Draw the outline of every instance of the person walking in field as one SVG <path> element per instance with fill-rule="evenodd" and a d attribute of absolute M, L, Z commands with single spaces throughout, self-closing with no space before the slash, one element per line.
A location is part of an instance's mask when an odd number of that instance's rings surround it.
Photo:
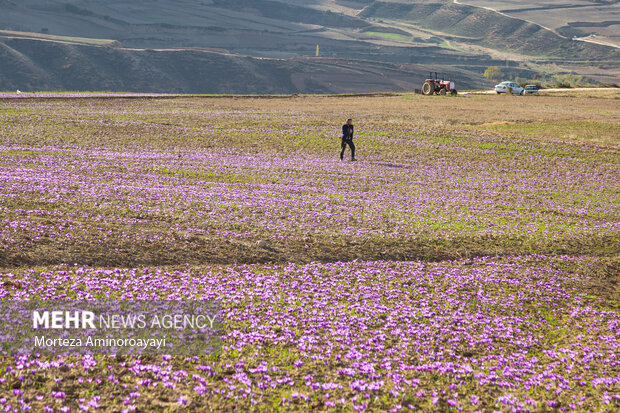
<path fill-rule="evenodd" d="M 342 137 L 340 158 L 342 162 L 347 144 L 350 148 L 351 152 L 351 161 L 356 161 L 355 154 L 355 146 L 353 142 L 354 128 L 352 123 L 352 119 L 348 119 L 346 124 L 343 125 L 342 130 Z"/>

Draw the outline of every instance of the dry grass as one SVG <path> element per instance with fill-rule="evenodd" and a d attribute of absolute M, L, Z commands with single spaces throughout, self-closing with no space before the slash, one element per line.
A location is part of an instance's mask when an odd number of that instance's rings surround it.
<path fill-rule="evenodd" d="M 579 88 L 569 89 L 563 88 L 561 89 L 546 89 L 539 91 L 540 95 L 548 96 L 561 97 L 595 98 L 616 99 L 620 99 L 620 88 Z"/>
<path fill-rule="evenodd" d="M 597 89 L 588 91 L 577 90 L 546 92 L 539 96 L 469 95 L 455 98 L 427 97 L 412 94 L 370 97 L 322 97 L 310 96 L 291 99 L 228 99 L 213 101 L 219 106 L 246 109 L 278 110 L 283 108 L 317 115 L 326 114 L 336 123 L 342 118 L 354 117 L 359 128 L 363 128 L 365 123 L 384 122 L 394 125 L 395 130 L 405 125 L 454 129 L 487 130 L 577 141 L 616 145 L 620 144 L 620 104 L 616 99 L 620 97 L 620 89 Z"/>

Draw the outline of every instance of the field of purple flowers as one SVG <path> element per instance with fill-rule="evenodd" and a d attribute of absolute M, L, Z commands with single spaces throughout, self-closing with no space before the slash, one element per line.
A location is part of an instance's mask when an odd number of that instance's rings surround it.
<path fill-rule="evenodd" d="M 338 162 L 338 129 L 344 115 L 328 107 L 326 114 L 286 109 L 287 98 L 272 110 L 259 109 L 263 102 L 212 100 L 73 100 L 5 101 L 1 110 L 0 168 L 1 179 L 0 266 L 72 264 L 129 266 L 216 263 L 297 262 L 390 259 L 456 259 L 471 256 L 539 253 L 550 254 L 608 254 L 617 252 L 620 209 L 618 201 L 618 147 L 422 127 L 406 123 L 407 118 L 381 118 L 383 112 L 358 117 L 359 163 Z M 255 248 L 262 239 L 268 248 Z"/>
<path fill-rule="evenodd" d="M 288 99 L 79 99 L 12 99 L 0 101 L 0 300 L 109 299 L 220 300 L 225 320 L 222 354 L 205 357 L 153 356 L 82 357 L 2 356 L 0 366 L 0 411 L 205 411 L 218 410 L 296 411 L 317 410 L 355 411 L 615 411 L 620 408 L 620 305 L 617 288 L 620 235 L 620 158 L 617 146 L 450 129 L 411 122 L 405 113 L 388 113 L 384 107 L 365 112 L 353 102 L 345 113 L 336 98 L 326 98 L 322 106 L 301 110 Z M 359 162 L 338 160 L 340 122 L 349 116 L 356 118 Z"/>

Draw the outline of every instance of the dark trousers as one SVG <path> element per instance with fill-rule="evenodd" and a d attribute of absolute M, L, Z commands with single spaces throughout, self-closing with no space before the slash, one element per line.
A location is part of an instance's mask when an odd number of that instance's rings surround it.
<path fill-rule="evenodd" d="M 353 142 L 353 140 L 343 139 L 342 140 L 340 158 L 342 160 L 344 156 L 345 150 L 347 145 L 350 147 L 351 151 L 351 159 L 355 159 L 355 146 Z"/>

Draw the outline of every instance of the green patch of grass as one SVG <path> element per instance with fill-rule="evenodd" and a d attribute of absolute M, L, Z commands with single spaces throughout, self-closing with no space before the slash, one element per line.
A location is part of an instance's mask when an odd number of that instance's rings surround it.
<path fill-rule="evenodd" d="M 395 40 L 406 41 L 410 41 L 411 39 L 412 38 L 404 35 L 393 33 L 388 33 L 378 32 L 368 31 L 370 32 L 365 32 L 365 34 Z"/>
<path fill-rule="evenodd" d="M 612 114 L 616 113 L 614 111 L 604 110 L 599 110 L 591 109 L 586 111 L 588 112 L 587 113 L 605 114 Z"/>
<path fill-rule="evenodd" d="M 420 100 L 421 96 L 417 94 L 413 93 L 405 93 L 400 96 L 405 100 Z"/>
<path fill-rule="evenodd" d="M 8 150 L 6 151 L 0 151 L 0 156 L 16 156 L 20 157 L 27 156 L 39 156 L 44 155 L 55 154 L 57 153 L 48 152 L 44 151 L 28 150 Z"/>
<path fill-rule="evenodd" d="M 166 175 L 174 176 L 211 182 L 242 183 L 254 183 L 260 181 L 256 175 L 229 173 L 215 171 L 195 169 L 195 170 L 180 168 L 172 168 L 162 167 L 158 171 Z"/>

